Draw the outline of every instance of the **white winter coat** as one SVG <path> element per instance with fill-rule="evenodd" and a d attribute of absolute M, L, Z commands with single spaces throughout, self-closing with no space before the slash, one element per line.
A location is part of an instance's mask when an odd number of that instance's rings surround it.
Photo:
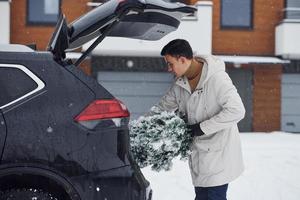
<path fill-rule="evenodd" d="M 195 58 L 204 62 L 200 80 L 195 90 L 192 94 L 187 78 L 183 77 L 178 78 L 168 92 L 162 98 L 156 106 L 162 110 L 173 111 L 177 110 L 187 116 L 189 124 L 199 123 L 199 124 L 205 135 L 195 137 L 191 146 L 192 153 L 189 158 L 189 165 L 194 187 L 205 187 L 216 186 L 226 184 L 238 177 L 242 172 L 244 168 L 242 156 L 240 139 L 237 124 L 240 120 L 244 118 L 245 112 L 244 106 L 238 93 L 229 76 L 225 71 L 225 63 L 215 56 L 200 56 Z"/>

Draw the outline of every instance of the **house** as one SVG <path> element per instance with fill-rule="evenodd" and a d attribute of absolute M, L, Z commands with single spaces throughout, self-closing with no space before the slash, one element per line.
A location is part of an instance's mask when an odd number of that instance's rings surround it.
<path fill-rule="evenodd" d="M 94 50 L 90 59 L 86 60 L 83 66 L 84 70 L 99 80 L 106 88 L 110 88 L 112 93 L 127 104 L 133 118 L 147 111 L 166 91 L 173 80 L 172 76 L 166 72 L 166 66 L 159 54 L 160 48 L 173 38 L 184 38 L 190 41 L 196 54 L 214 54 L 223 59 L 226 63 L 227 70 L 242 97 L 247 113 L 245 119 L 239 123 L 240 131 L 275 131 L 279 130 L 295 132 L 300 132 L 300 41 L 299 37 L 300 33 L 300 3 L 296 0 L 222 0 L 202 1 L 188 0 L 184 3 L 195 5 L 199 10 L 196 16 L 187 16 L 176 32 L 172 33 L 162 40 L 155 42 L 106 38 L 101 45 Z M 86 0 L 75 1 L 71 0 L 0 0 L 0 6 L 1 24 L 5 24 L 5 29 L 0 30 L 1 37 L 0 42 L 28 44 L 36 43 L 38 49 L 45 49 L 52 33 L 59 13 L 64 13 L 69 23 L 76 18 L 99 4 L 99 1 L 90 2 Z M 87 49 L 88 45 L 84 45 L 83 50 Z"/>
<path fill-rule="evenodd" d="M 242 96 L 249 96 L 243 99 L 247 109 L 248 115 L 251 111 L 252 120 L 248 118 L 252 125 L 251 131 L 269 131 L 280 130 L 296 132 L 300 132 L 300 120 L 299 116 L 300 110 L 300 106 L 296 99 L 291 102 L 285 95 L 291 95 L 300 91 L 300 87 L 296 87 L 294 92 L 290 91 L 283 79 L 284 78 L 289 80 L 294 78 L 287 78 L 284 69 L 292 68 L 288 62 L 274 60 L 274 55 L 287 59 L 287 57 L 283 57 L 281 53 L 276 53 L 275 50 L 280 44 L 276 40 L 281 40 L 283 46 L 287 45 L 295 50 L 300 41 L 297 36 L 300 32 L 299 10 L 300 6 L 299 1 L 287 0 L 247 0 L 243 1 L 235 0 L 224 0 L 220 1 L 214 0 L 213 41 L 213 54 L 220 55 L 236 55 L 242 60 L 235 62 L 227 62 L 228 70 L 237 85 Z M 293 37 L 293 42 L 289 44 L 278 35 L 278 26 L 289 18 L 293 18 L 298 16 L 298 19 L 291 19 L 299 29 L 288 30 L 291 40 Z M 287 15 L 283 15 L 287 7 L 298 10 L 291 14 Z M 249 82 L 244 86 L 245 81 Z M 279 37 L 282 39 L 274 40 Z M 249 83 L 252 83 L 250 88 Z"/>

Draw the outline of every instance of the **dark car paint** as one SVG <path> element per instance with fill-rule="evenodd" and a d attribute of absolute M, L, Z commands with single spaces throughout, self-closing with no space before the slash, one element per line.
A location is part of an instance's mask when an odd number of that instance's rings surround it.
<path fill-rule="evenodd" d="M 81 70 L 71 65 L 63 67 L 52 60 L 51 53 L 0 53 L 0 64 L 17 64 L 25 66 L 45 83 L 45 88 L 23 100 L 2 109 L 8 132 L 2 158 L 1 165 L 7 167 L 24 166 L 28 169 L 38 167 L 45 170 L 49 168 L 53 172 L 62 175 L 81 191 L 81 199 L 121 199 L 144 199 L 146 183 L 138 168 L 134 170 L 128 154 L 128 119 L 124 119 L 124 125 L 120 127 L 112 126 L 103 126 L 97 127 L 93 130 L 89 130 L 74 121 L 75 116 L 79 114 L 89 103 L 96 99 L 110 99 L 114 97 L 93 79 L 83 74 Z M 0 126 L 1 143 L 3 143 L 5 136 L 5 126 Z"/>
<path fill-rule="evenodd" d="M 1 159 L 2 155 L 3 150 L 6 137 L 6 126 L 2 111 L 0 109 L 0 139 L 1 137 L 0 142 L 0 157 Z"/>

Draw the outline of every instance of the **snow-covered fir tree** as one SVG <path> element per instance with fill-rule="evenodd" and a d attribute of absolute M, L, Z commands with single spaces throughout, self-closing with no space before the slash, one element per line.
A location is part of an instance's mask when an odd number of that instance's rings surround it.
<path fill-rule="evenodd" d="M 190 152 L 190 146 L 192 138 L 188 132 L 187 133 L 186 125 L 183 119 L 182 119 L 173 112 L 168 112 L 164 111 L 150 116 L 143 116 L 136 120 L 130 122 L 129 126 L 130 130 L 130 139 L 131 151 L 136 162 L 141 167 L 151 166 L 152 169 L 157 171 L 164 170 L 170 170 L 172 166 L 172 159 L 178 156 L 182 159 L 187 158 Z"/>

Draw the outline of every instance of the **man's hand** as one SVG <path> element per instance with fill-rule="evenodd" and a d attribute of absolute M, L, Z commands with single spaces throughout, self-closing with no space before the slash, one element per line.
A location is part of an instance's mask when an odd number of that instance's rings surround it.
<path fill-rule="evenodd" d="M 187 125 L 188 132 L 193 136 L 191 137 L 198 136 L 204 135 L 204 132 L 201 130 L 200 125 L 199 123 L 195 123 L 197 124 Z"/>

